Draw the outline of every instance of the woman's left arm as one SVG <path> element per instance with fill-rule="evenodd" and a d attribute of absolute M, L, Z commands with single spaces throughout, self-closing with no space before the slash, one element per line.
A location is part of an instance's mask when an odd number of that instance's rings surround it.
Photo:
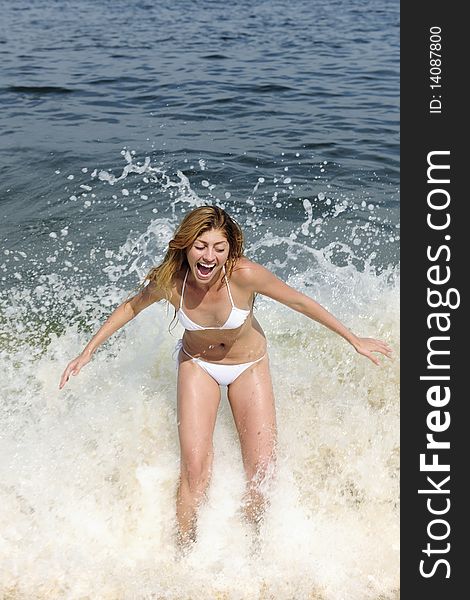
<path fill-rule="evenodd" d="M 383 341 L 370 338 L 362 338 L 355 335 L 325 308 L 311 298 L 289 286 L 264 267 L 255 263 L 250 263 L 244 274 L 247 282 L 250 281 L 254 292 L 267 296 L 318 322 L 344 338 L 354 347 L 357 352 L 367 357 L 376 365 L 380 364 L 378 359 L 372 352 L 378 352 L 390 358 L 392 349 Z"/>

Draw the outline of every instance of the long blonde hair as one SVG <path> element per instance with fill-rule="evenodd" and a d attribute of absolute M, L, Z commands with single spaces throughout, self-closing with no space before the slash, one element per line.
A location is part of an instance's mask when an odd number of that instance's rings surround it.
<path fill-rule="evenodd" d="M 169 241 L 169 246 L 163 261 L 160 265 L 152 268 L 146 276 L 144 282 L 154 282 L 158 288 L 164 292 L 166 300 L 170 300 L 175 277 L 185 265 L 189 267 L 186 252 L 200 235 L 213 229 L 222 230 L 229 244 L 229 254 L 225 265 L 227 277 L 230 277 L 237 260 L 243 256 L 244 238 L 240 226 L 221 208 L 214 206 L 202 206 L 193 210 L 185 216 L 175 232 L 173 239 Z"/>

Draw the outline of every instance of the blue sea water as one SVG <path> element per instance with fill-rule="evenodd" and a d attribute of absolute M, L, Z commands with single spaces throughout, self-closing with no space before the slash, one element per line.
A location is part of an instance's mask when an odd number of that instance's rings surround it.
<path fill-rule="evenodd" d="M 10 598 L 265 598 L 397 598 L 397 533 L 398 377 L 396 362 L 374 371 L 352 356 L 342 341 L 261 298 L 258 303 L 259 318 L 268 334 L 280 425 L 280 477 L 258 557 L 252 558 L 231 501 L 244 487 L 230 414 L 222 409 L 216 446 L 220 455 L 197 551 L 183 566 L 174 561 L 170 520 L 177 469 L 174 405 L 174 375 L 165 309 L 157 307 L 117 338 L 61 397 L 55 389 L 61 371 L 107 314 L 136 285 L 149 267 L 160 259 L 177 221 L 194 205 L 216 202 L 233 214 L 245 229 L 247 256 L 268 266 L 285 280 L 315 297 L 358 333 L 385 338 L 396 348 L 398 340 L 399 206 L 399 3 L 391 0 L 193 1 L 0 0 L 0 358 L 2 375 L 0 493 L 0 590 Z M 302 369 L 299 354 L 309 361 Z"/>
<path fill-rule="evenodd" d="M 94 168 L 120 171 L 122 148 L 131 149 L 142 162 L 147 155 L 172 178 L 180 170 L 189 178 L 192 189 L 204 200 L 218 198 L 240 211 L 241 218 L 251 214 L 250 198 L 263 217 L 296 224 L 307 219 L 302 200 L 312 203 L 315 218 L 334 213 L 326 201 L 347 203 L 339 221 L 345 236 L 352 232 L 346 221 L 363 224 L 368 220 L 380 240 L 380 263 L 398 263 L 398 106 L 398 4 L 381 0 L 329 3 L 296 0 L 287 6 L 284 2 L 146 2 L 102 1 L 57 2 L 36 0 L 3 4 L 0 39 L 1 123 L 1 239 L 7 250 L 26 244 L 44 252 L 44 239 L 57 223 L 70 225 L 69 236 L 82 237 L 90 232 L 95 240 L 120 243 L 130 229 L 142 231 L 156 207 L 164 215 L 169 210 L 168 194 L 141 181 L 127 198 L 127 214 L 123 214 L 123 202 L 113 204 L 109 188 L 93 190 L 101 203 L 100 210 L 81 212 L 81 204 L 68 199 L 84 193 L 80 185 L 88 185 Z M 359 253 L 370 254 L 369 243 Z M 314 239 L 313 244 L 320 248 L 324 241 Z M 328 241 L 340 236 L 329 232 Z"/>

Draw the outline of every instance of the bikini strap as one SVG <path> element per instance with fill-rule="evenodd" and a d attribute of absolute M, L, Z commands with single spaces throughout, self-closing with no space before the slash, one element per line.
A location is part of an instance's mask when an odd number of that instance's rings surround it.
<path fill-rule="evenodd" d="M 181 292 L 180 303 L 179 308 L 182 309 L 183 303 L 183 297 L 186 283 L 189 271 L 189 269 L 187 269 L 184 279 Z"/>
<path fill-rule="evenodd" d="M 225 265 L 224 264 L 223 269 L 225 278 L 228 292 L 232 307 L 233 308 L 235 307 L 231 292 L 230 288 L 229 283 L 228 277 L 227 277 L 225 269 Z"/>

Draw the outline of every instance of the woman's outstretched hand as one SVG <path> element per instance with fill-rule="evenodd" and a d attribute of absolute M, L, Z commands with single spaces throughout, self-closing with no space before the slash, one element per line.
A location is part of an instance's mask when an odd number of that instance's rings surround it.
<path fill-rule="evenodd" d="M 62 389 L 69 379 L 70 375 L 76 376 L 85 365 L 90 361 L 91 357 L 81 354 L 74 359 L 68 364 L 63 373 L 59 385 L 59 389 Z"/>
<path fill-rule="evenodd" d="M 355 349 L 358 353 L 363 355 L 371 360 L 374 364 L 379 365 L 380 363 L 377 357 L 372 352 L 377 352 L 382 354 L 389 358 L 393 357 L 392 356 L 392 350 L 385 342 L 371 338 L 357 338 L 357 341 L 353 344 Z"/>

